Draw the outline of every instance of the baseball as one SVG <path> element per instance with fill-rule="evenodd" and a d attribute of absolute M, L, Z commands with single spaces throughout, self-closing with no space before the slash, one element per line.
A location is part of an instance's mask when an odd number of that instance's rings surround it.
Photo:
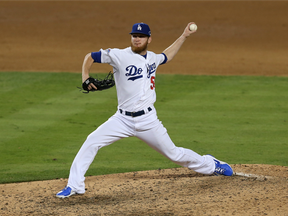
<path fill-rule="evenodd" d="M 191 24 L 189 28 L 191 32 L 192 31 L 196 31 L 197 29 L 197 25 L 195 24 Z"/>

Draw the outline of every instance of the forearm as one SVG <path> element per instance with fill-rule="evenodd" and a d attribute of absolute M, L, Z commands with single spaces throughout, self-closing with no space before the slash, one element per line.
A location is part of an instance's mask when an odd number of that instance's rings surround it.
<path fill-rule="evenodd" d="M 181 35 L 173 44 L 163 51 L 163 52 L 167 57 L 167 62 L 171 61 L 178 52 L 182 45 L 185 41 L 187 37 L 186 37 L 183 35 Z"/>
<path fill-rule="evenodd" d="M 93 58 L 91 57 L 91 53 L 88 53 L 85 57 L 83 62 L 82 69 L 82 84 L 87 78 L 88 80 L 89 76 L 90 70 L 94 62 Z"/>
<path fill-rule="evenodd" d="M 191 34 L 196 32 L 197 28 L 193 30 L 190 30 L 190 25 L 191 25 L 196 23 L 193 22 L 188 23 L 188 24 L 184 30 L 184 32 L 182 34 L 173 44 L 163 51 L 167 58 L 167 62 L 171 61 L 177 53 L 181 47 L 182 45 L 185 41 Z"/>

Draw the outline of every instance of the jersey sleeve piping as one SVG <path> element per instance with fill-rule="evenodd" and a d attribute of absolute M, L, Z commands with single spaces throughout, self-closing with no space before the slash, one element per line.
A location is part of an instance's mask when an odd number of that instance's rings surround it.
<path fill-rule="evenodd" d="M 160 53 L 164 55 L 164 61 L 159 65 L 165 64 L 167 61 L 167 57 L 165 53 Z"/>
<path fill-rule="evenodd" d="M 95 64 L 96 61 L 97 63 L 101 63 L 101 51 L 97 51 L 99 52 L 91 52 L 91 56 L 93 59 Z"/>

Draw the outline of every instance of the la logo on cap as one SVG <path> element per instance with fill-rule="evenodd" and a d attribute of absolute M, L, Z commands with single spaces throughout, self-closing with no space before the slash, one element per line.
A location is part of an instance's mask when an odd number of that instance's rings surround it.
<path fill-rule="evenodd" d="M 135 23 L 132 27 L 132 32 L 131 30 L 130 34 L 143 34 L 148 36 L 149 37 L 151 36 L 151 32 L 149 26 L 147 24 L 143 23 Z"/>
<path fill-rule="evenodd" d="M 139 23 L 137 29 L 137 30 L 141 31 L 142 29 L 141 25 Z"/>

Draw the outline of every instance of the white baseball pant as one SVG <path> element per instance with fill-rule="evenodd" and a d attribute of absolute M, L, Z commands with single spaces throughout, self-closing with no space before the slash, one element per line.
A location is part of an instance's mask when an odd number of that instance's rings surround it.
<path fill-rule="evenodd" d="M 213 173 L 215 168 L 215 163 L 211 157 L 202 156 L 193 151 L 192 150 L 180 147 L 176 147 L 170 138 L 165 127 L 163 125 L 158 119 L 156 111 L 154 107 L 152 107 L 152 111 L 145 110 L 146 114 L 136 117 L 126 116 L 118 110 L 116 113 L 89 135 L 77 154 L 72 164 L 68 181 L 68 185 L 75 191 L 80 194 L 85 193 L 85 174 L 100 148 L 107 146 L 120 139 L 133 136 L 137 137 L 145 142 L 152 148 L 160 153 L 178 165 L 185 167 L 200 173 L 209 175 Z"/>

